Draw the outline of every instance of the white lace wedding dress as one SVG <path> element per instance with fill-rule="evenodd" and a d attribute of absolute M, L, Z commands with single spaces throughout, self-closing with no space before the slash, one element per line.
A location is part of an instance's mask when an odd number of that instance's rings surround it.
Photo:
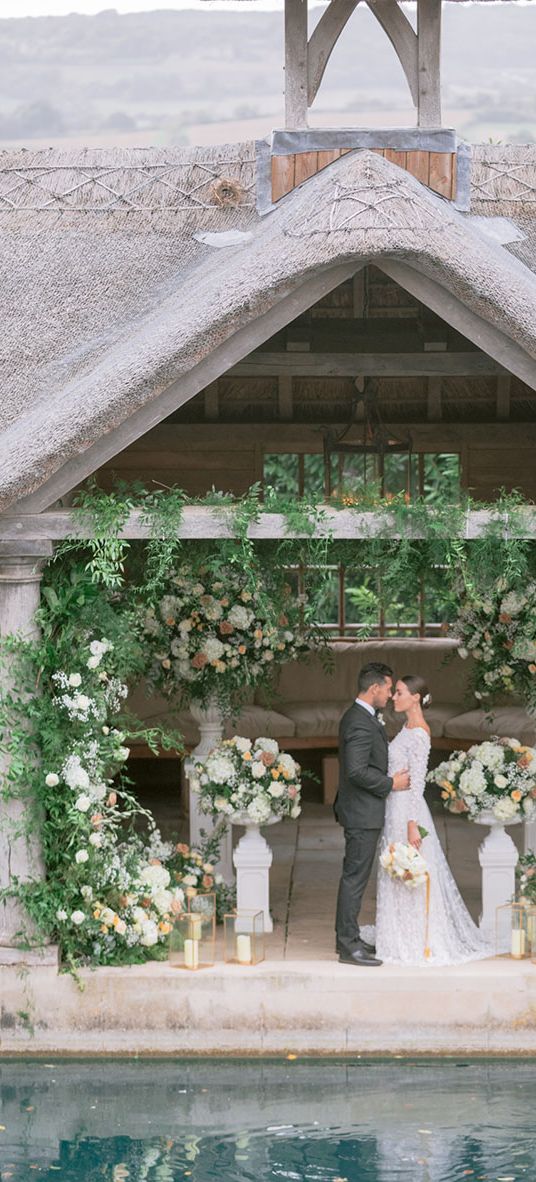
<path fill-rule="evenodd" d="M 424 799 L 425 782 L 430 748 L 430 738 L 424 728 L 404 726 L 389 746 L 389 774 L 407 768 L 410 774 L 410 790 L 391 792 L 386 801 L 385 824 L 380 846 L 380 853 L 392 842 L 407 842 L 407 824 L 410 819 L 429 830 L 421 845 L 421 852 L 427 863 L 430 879 L 430 897 L 428 939 L 429 956 L 425 958 L 426 912 L 426 887 L 410 888 L 391 879 L 380 864 L 378 868 L 378 878 L 375 940 L 378 957 L 387 963 L 414 965 L 450 965 L 493 956 L 493 951 L 486 943 L 466 908 L 448 865 L 435 829 L 430 811 Z M 361 928 L 363 939 L 371 939 L 375 929 Z"/>

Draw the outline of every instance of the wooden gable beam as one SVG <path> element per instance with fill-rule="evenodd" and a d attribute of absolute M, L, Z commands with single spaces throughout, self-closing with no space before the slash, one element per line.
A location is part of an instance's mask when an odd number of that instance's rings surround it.
<path fill-rule="evenodd" d="M 311 107 L 315 99 L 327 65 L 332 52 L 350 17 L 357 7 L 359 0 L 332 0 L 321 17 L 309 41 L 307 55 L 308 103 Z"/>

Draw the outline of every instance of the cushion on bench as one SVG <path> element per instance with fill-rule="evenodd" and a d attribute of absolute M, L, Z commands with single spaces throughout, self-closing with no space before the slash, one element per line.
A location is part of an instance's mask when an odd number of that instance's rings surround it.
<path fill-rule="evenodd" d="M 536 720 L 527 714 L 523 708 L 518 706 L 496 706 L 492 716 L 479 709 L 460 714 L 450 719 L 445 726 L 445 737 L 479 742 L 494 734 L 504 737 L 513 737 L 528 745 L 533 745 L 536 740 Z"/>

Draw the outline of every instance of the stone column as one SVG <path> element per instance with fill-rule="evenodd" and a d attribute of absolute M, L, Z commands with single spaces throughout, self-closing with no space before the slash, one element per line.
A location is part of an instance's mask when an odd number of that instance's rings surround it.
<path fill-rule="evenodd" d="M 52 543 L 46 540 L 38 542 L 6 542 L 0 544 L 0 636 L 17 635 L 30 639 L 39 636 L 34 616 L 39 603 L 42 571 L 46 561 L 52 554 Z M 44 869 L 39 832 L 14 837 L 24 815 L 25 803 L 20 799 L 3 800 L 0 796 L 0 889 L 8 886 L 13 875 L 23 880 L 43 875 Z M 57 950 L 51 946 L 31 952 L 16 948 L 16 932 L 24 926 L 28 927 L 28 917 L 16 899 L 0 903 L 0 965 L 23 963 L 57 963 Z M 9 767 L 9 754 L 0 755 L 0 783 Z M 2 678 L 9 680 L 9 672 L 3 667 Z"/>

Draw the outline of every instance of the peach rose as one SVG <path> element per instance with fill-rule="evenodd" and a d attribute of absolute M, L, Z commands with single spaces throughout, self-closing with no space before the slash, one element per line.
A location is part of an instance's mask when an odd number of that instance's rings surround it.
<path fill-rule="evenodd" d="M 114 807 L 117 802 L 117 794 L 115 791 L 111 791 L 107 798 L 107 805 L 110 807 Z"/>
<path fill-rule="evenodd" d="M 219 626 L 219 630 L 222 635 L 230 635 L 234 632 L 234 628 L 230 621 L 223 620 Z"/>
<path fill-rule="evenodd" d="M 208 658 L 204 652 L 197 652 L 191 660 L 191 663 L 193 667 L 200 670 L 207 664 Z"/>
<path fill-rule="evenodd" d="M 190 848 L 188 844 L 184 843 L 178 843 L 175 848 L 178 853 L 184 856 L 188 856 L 190 852 Z"/>
<path fill-rule="evenodd" d="M 245 645 L 242 644 L 238 646 L 238 652 L 241 656 L 245 654 L 247 650 Z"/>
<path fill-rule="evenodd" d="M 202 884 L 205 889 L 210 889 L 213 884 L 213 880 L 212 876 L 207 874 L 203 876 L 202 880 Z"/>
<path fill-rule="evenodd" d="M 263 751 L 260 758 L 264 766 L 269 767 L 273 765 L 275 761 L 275 755 L 272 753 L 267 751 Z"/>
<path fill-rule="evenodd" d="M 522 798 L 522 792 L 518 789 L 516 789 L 511 792 L 511 797 L 516 803 L 520 801 Z"/>
<path fill-rule="evenodd" d="M 97 813 L 92 815 L 91 820 L 91 824 L 96 827 L 99 827 L 102 823 L 103 818 L 101 813 Z"/>

